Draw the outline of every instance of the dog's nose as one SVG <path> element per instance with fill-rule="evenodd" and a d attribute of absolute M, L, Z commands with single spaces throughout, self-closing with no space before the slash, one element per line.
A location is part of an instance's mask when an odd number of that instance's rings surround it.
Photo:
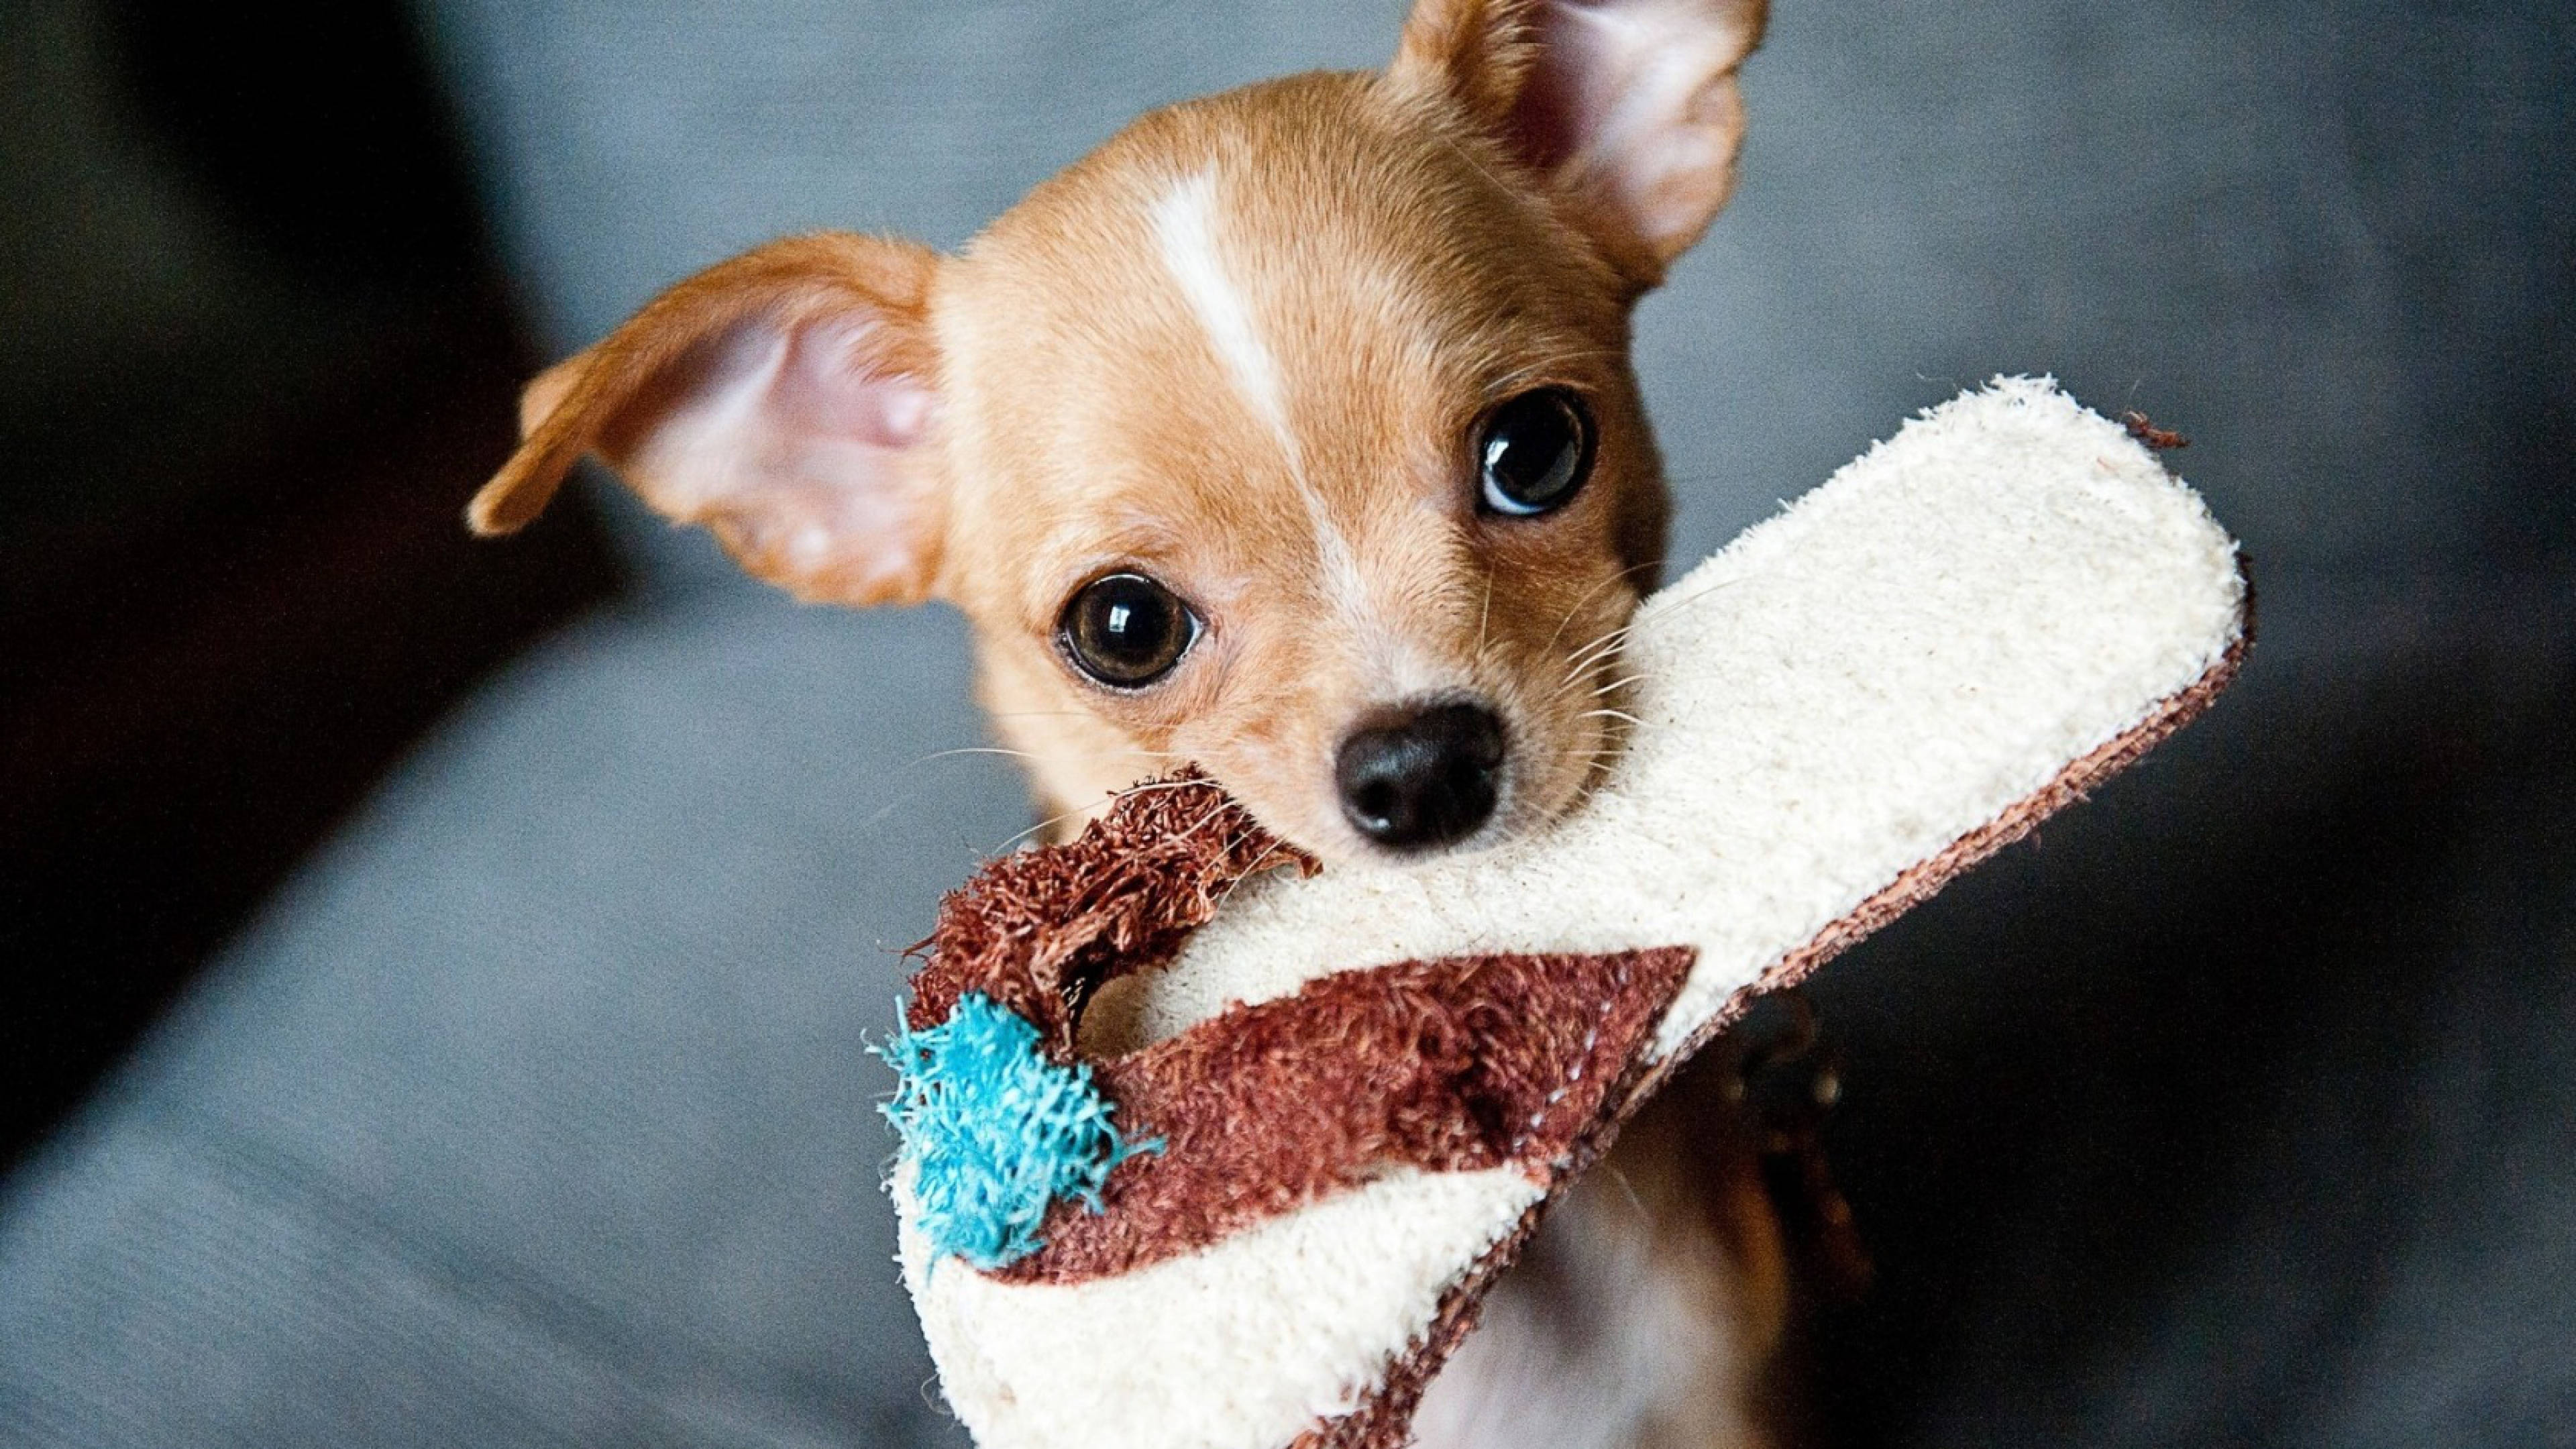
<path fill-rule="evenodd" d="M 1492 710 L 1478 703 L 1445 703 L 1409 709 L 1347 737 L 1337 753 L 1336 778 L 1346 816 L 1365 837 L 1396 850 L 1422 850 L 1450 844 L 1471 835 L 1491 817 L 1497 798 L 1497 781 L 1506 750 L 1503 726 Z"/>

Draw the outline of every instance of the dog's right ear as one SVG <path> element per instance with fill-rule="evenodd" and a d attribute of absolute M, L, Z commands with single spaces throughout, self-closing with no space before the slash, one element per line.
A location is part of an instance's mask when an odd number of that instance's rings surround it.
<path fill-rule="evenodd" d="M 1389 76 L 1400 87 L 1444 95 L 1520 162 L 1545 177 L 1564 203 L 1564 213 L 1640 291 L 1659 284 L 1672 261 L 1699 238 L 1732 192 L 1744 118 L 1736 71 L 1763 37 L 1769 0 L 1414 0 Z"/>
<path fill-rule="evenodd" d="M 599 344 L 540 375 L 522 395 L 522 446 L 472 500 L 467 520 L 482 535 L 511 532 L 538 516 L 576 461 L 595 450 L 654 508 L 678 521 L 706 525 L 747 570 L 806 599 L 847 603 L 916 602 L 930 595 L 937 575 L 946 508 L 926 439 L 937 414 L 936 359 L 926 304 L 939 258 L 924 247 L 875 238 L 827 232 L 778 242 L 717 265 L 672 287 Z"/>

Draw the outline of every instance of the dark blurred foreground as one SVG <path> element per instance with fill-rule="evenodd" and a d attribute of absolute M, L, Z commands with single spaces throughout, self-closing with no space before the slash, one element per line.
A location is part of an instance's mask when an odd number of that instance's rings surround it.
<path fill-rule="evenodd" d="M 463 496 L 508 447 L 515 395 L 533 357 L 476 218 L 457 149 L 401 13 L 376 4 L 255 11 L 134 0 L 0 11 L 0 539 L 0 890 L 1 1156 L 13 1157 L 67 1109 L 216 947 L 449 702 L 538 632 L 610 590 L 608 555 L 582 527 L 556 528 L 518 549 L 475 548 L 458 526 Z"/>
<path fill-rule="evenodd" d="M 2125 778 L 1819 977 L 1812 993 L 1852 1060 L 1834 1151 L 1881 1269 L 1871 1298 L 1825 1323 L 1827 1408 L 1849 1443 L 2223 1443 L 2563 1445 L 2576 1442 L 2576 1191 L 2576 586 L 2522 582 L 2472 604 L 2367 594 L 2272 605 L 2259 661 L 2208 717 Z"/>

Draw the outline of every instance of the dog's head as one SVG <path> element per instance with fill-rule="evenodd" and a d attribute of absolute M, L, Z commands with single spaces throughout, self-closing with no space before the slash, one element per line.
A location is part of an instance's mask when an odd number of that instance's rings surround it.
<path fill-rule="evenodd" d="M 665 514 L 710 527 L 746 568 L 806 598 L 848 603 L 952 601 L 974 622 L 987 702 L 1057 804 L 1082 809 L 1140 777 L 1198 761 L 1278 833 L 1330 859 L 1483 844 L 1564 811 L 1615 741 L 1616 633 L 1659 568 L 1668 502 L 1628 359 L 1630 308 L 1725 203 L 1742 123 L 1734 73 L 1762 29 L 1762 0 L 1420 0 L 1386 73 L 1296 76 L 1152 113 L 1031 194 L 959 255 L 837 233 L 779 241 L 680 283 L 604 341 L 532 383 L 522 407 L 525 444 L 473 503 L 476 528 L 506 532 L 535 516 L 574 461 L 596 450 Z"/>

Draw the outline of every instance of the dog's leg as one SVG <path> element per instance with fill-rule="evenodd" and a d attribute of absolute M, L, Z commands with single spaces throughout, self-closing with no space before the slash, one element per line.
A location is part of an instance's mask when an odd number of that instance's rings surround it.
<path fill-rule="evenodd" d="M 1743 1106 L 1726 1089 L 1735 1065 L 1714 1048 L 1710 1057 L 1675 1080 L 1628 1124 L 1611 1153 L 1554 1207 L 1520 1263 L 1507 1273 L 1484 1304 L 1482 1322 L 1427 1393 L 1414 1425 L 1425 1449 L 1764 1449 L 1775 1443 L 1770 1371 L 1787 1323 L 1790 1288 L 1781 1232 L 1761 1176 L 1755 1131 Z"/>

